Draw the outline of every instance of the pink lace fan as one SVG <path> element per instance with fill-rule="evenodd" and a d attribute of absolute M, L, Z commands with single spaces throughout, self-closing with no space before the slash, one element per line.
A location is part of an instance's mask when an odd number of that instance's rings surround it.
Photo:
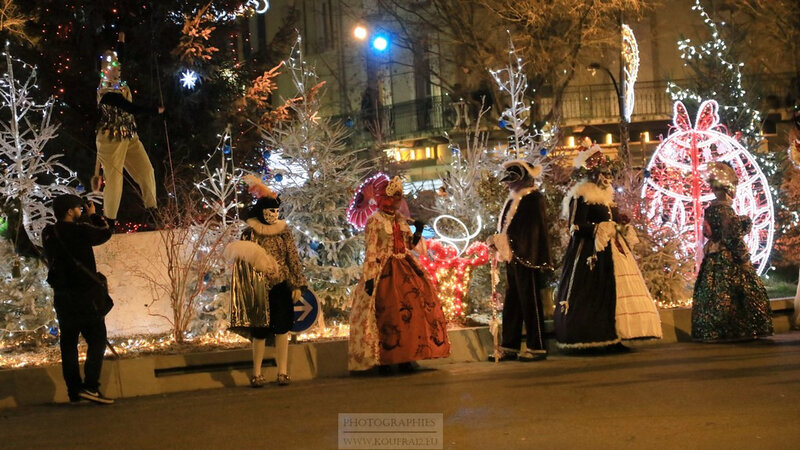
<path fill-rule="evenodd" d="M 368 220 L 378 209 L 378 198 L 385 190 L 390 180 L 389 176 L 381 171 L 365 179 L 356 191 L 354 196 L 351 200 L 347 210 L 347 221 L 357 229 L 362 230 L 364 229 Z M 404 198 L 401 203 L 398 209 L 398 214 L 408 217 L 410 215 L 408 206 Z"/>

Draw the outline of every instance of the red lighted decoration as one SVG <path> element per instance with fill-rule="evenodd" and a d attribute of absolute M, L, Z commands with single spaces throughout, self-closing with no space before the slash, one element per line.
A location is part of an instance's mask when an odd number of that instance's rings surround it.
<path fill-rule="evenodd" d="M 749 217 L 753 224 L 751 232 L 744 238 L 750 251 L 751 261 L 760 274 L 765 270 L 772 245 L 774 229 L 774 210 L 767 180 L 752 155 L 733 137 L 729 136 L 724 125 L 719 124 L 718 105 L 715 100 L 707 100 L 700 105 L 696 122 L 693 126 L 684 105 L 679 101 L 674 104 L 673 128 L 667 139 L 660 143 L 646 169 L 642 197 L 645 201 L 644 210 L 652 229 L 670 227 L 682 238 L 684 255 L 696 258 L 698 267 L 703 255 L 703 212 L 714 196 L 706 180 L 707 163 L 716 161 L 729 163 L 737 173 L 738 185 L 733 207 L 737 214 Z"/>
<path fill-rule="evenodd" d="M 439 298 L 448 321 L 463 318 L 465 314 L 463 300 L 469 288 L 470 279 L 473 268 L 485 264 L 489 261 L 489 249 L 485 243 L 477 241 L 469 245 L 459 257 L 457 249 L 453 246 L 436 239 L 426 240 L 428 252 L 420 255 L 420 261 L 436 283 Z"/>

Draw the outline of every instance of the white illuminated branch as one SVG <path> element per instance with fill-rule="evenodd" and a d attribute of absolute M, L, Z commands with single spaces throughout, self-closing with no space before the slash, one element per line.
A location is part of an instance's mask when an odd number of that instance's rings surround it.
<path fill-rule="evenodd" d="M 227 226 L 231 211 L 237 212 L 238 203 L 236 197 L 237 186 L 242 175 L 233 164 L 233 152 L 231 144 L 231 128 L 229 124 L 215 150 L 204 163 L 203 167 L 206 177 L 195 185 L 203 195 L 203 204 L 212 210 L 218 217 L 223 226 Z M 211 169 L 210 164 L 219 151 L 220 165 Z"/>
<path fill-rule="evenodd" d="M 510 99 L 509 106 L 501 114 L 502 119 L 505 123 L 505 128 L 513 133 L 510 139 L 511 148 L 518 152 L 524 151 L 530 137 L 526 125 L 530 116 L 530 105 L 525 99 L 525 93 L 528 86 L 522 58 L 518 56 L 509 33 L 509 65 L 501 70 L 488 70 L 502 92 L 507 92 Z"/>
<path fill-rule="evenodd" d="M 622 24 L 622 53 L 624 77 L 622 81 L 622 92 L 625 101 L 624 104 L 625 109 L 623 113 L 626 121 L 630 122 L 635 103 L 635 93 L 634 86 L 638 76 L 639 64 L 639 52 L 638 45 L 632 30 L 628 25 Z"/>
<path fill-rule="evenodd" d="M 35 68 L 11 56 L 7 45 L 4 53 L 7 69 L 0 79 L 0 118 L 0 193 L 0 200 L 14 209 L 20 208 L 25 230 L 32 243 L 41 246 L 41 231 L 47 224 L 55 221 L 49 202 L 57 195 L 67 193 L 74 194 L 79 193 L 68 184 L 76 183 L 75 173 L 59 161 L 61 154 L 45 155 L 44 146 L 57 135 L 58 124 L 52 122 L 54 101 L 52 97 L 41 103 L 34 102 L 33 94 L 38 87 Z M 17 79 L 14 73 L 14 63 L 29 71 L 27 78 Z M 89 192 L 88 197 L 94 200 L 98 195 Z"/>

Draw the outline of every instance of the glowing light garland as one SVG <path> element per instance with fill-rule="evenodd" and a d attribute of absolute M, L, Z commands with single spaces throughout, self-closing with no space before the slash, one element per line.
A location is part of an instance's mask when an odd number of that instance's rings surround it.
<path fill-rule="evenodd" d="M 250 341 L 236 334 L 226 331 L 211 333 L 188 337 L 184 344 L 177 344 L 172 336 L 138 336 L 109 338 L 109 342 L 121 359 L 141 357 L 148 355 L 227 350 L 250 347 Z M 56 345 L 49 347 L 45 347 L 33 352 L 8 352 L 13 349 L 0 345 L 0 369 L 48 366 L 60 363 L 60 353 Z M 345 323 L 341 324 L 336 323 L 317 331 L 292 334 L 298 342 L 306 342 L 341 339 L 349 337 L 349 324 Z M 79 361 L 85 361 L 85 344 L 80 347 Z M 110 350 L 106 350 L 107 357 L 114 357 Z"/>
<path fill-rule="evenodd" d="M 673 120 L 674 128 L 669 137 L 659 145 L 648 165 L 642 193 L 650 228 L 657 229 L 664 226 L 674 229 L 678 235 L 684 236 L 683 248 L 687 256 L 694 256 L 699 262 L 702 257 L 702 236 L 703 210 L 714 197 L 703 175 L 709 162 L 720 161 L 729 163 L 736 171 L 739 183 L 733 205 L 736 214 L 748 216 L 753 222 L 752 230 L 744 239 L 751 253 L 751 261 L 759 273 L 763 273 L 766 268 L 773 241 L 774 227 L 774 209 L 766 178 L 752 155 L 737 141 L 726 133 L 723 125 L 719 124 L 718 105 L 713 99 L 702 103 L 694 126 L 692 126 L 684 105 L 679 101 L 675 103 Z"/>
<path fill-rule="evenodd" d="M 720 105 L 720 110 L 738 113 L 743 113 L 751 118 L 748 124 L 740 131 L 747 136 L 754 137 L 758 136 L 760 125 L 762 121 L 760 111 L 750 108 L 745 99 L 747 92 L 743 89 L 741 69 L 745 64 L 728 61 L 725 56 L 729 51 L 725 41 L 721 39 L 717 25 L 704 9 L 698 0 L 696 0 L 691 9 L 699 13 L 704 23 L 710 29 L 712 40 L 699 46 L 693 45 L 691 39 L 678 40 L 678 48 L 681 52 L 681 59 L 688 60 L 708 58 L 715 58 L 726 69 L 733 73 L 733 79 L 730 86 L 719 86 L 732 94 L 732 105 Z M 682 101 L 688 98 L 695 101 L 699 104 L 705 99 L 690 91 L 682 89 L 672 82 L 668 82 L 666 91 L 671 97 L 673 101 Z M 708 97 L 718 98 L 718 92 L 712 92 Z M 725 22 L 719 24 L 724 26 Z"/>
<path fill-rule="evenodd" d="M 627 24 L 622 24 L 622 51 L 624 78 L 622 84 L 622 92 L 625 98 L 625 109 L 623 113 L 626 121 L 630 123 L 632 113 L 634 109 L 635 97 L 635 93 L 634 86 L 638 76 L 639 64 L 639 52 L 638 45 L 632 30 Z"/>

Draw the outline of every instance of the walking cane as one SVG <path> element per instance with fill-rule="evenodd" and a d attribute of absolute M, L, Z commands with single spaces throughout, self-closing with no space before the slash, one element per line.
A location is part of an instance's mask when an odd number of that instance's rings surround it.
<path fill-rule="evenodd" d="M 106 340 L 106 346 L 116 358 L 116 359 L 120 359 L 120 355 L 117 352 L 113 346 L 110 342 L 111 341 Z"/>
<path fill-rule="evenodd" d="M 495 364 L 499 363 L 500 355 L 500 350 L 498 342 L 498 339 L 500 323 L 498 316 L 499 294 L 496 289 L 496 287 L 499 282 L 499 277 L 497 269 L 497 255 L 496 253 L 491 256 L 491 296 L 490 300 L 492 311 L 492 315 L 489 326 L 493 339 L 493 351 Z"/>

